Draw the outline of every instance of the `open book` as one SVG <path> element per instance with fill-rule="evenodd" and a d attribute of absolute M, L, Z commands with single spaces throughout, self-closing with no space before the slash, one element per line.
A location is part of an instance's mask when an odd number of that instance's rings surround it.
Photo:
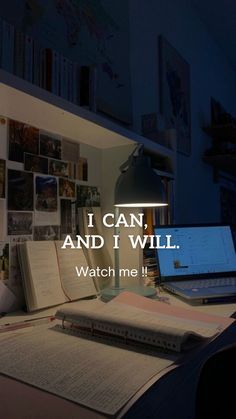
<path fill-rule="evenodd" d="M 143 344 L 154 347 L 178 352 L 189 348 L 205 339 L 210 339 L 216 335 L 228 324 L 228 320 L 217 316 L 210 316 L 191 310 L 170 306 L 168 304 L 136 295 L 129 292 L 124 292 L 108 303 L 101 305 L 94 310 L 88 309 L 84 306 L 74 308 L 66 306 L 58 310 L 55 317 L 62 320 L 64 327 L 68 326 L 73 329 L 90 331 L 93 336 L 111 337 L 115 337 L 126 343 L 139 344 Z"/>
<path fill-rule="evenodd" d="M 28 311 L 32 311 L 80 299 L 86 297 L 92 296 L 98 294 L 93 279 L 89 277 L 77 276 L 75 266 L 80 266 L 87 267 L 87 262 L 82 249 L 61 249 L 63 241 L 27 241 L 18 245 L 18 249 L 24 292 Z"/>
<path fill-rule="evenodd" d="M 191 334 L 195 334 L 199 337 L 205 339 L 215 335 L 232 323 L 233 319 L 211 316 L 191 310 L 178 308 L 167 304 L 145 298 L 128 292 L 124 292 L 112 301 L 106 304 L 97 299 L 80 301 L 68 304 L 56 313 L 66 326 L 67 320 L 78 326 L 62 328 L 61 321 L 53 321 L 51 326 L 46 325 L 38 326 L 24 333 L 15 333 L 9 340 L 4 332 L 0 336 L 0 372 L 16 379 L 87 407 L 105 415 L 123 417 L 125 412 L 150 386 L 171 369 L 178 367 L 181 359 L 185 359 L 181 352 L 176 352 L 148 350 L 149 339 L 154 340 L 156 344 L 166 348 L 179 350 Z M 119 335 L 122 340 L 135 339 L 146 344 L 139 348 L 120 343 L 114 335 Z M 100 334 L 93 337 L 87 329 L 91 329 L 95 335 Z M 78 417 L 83 417 L 78 412 Z"/>

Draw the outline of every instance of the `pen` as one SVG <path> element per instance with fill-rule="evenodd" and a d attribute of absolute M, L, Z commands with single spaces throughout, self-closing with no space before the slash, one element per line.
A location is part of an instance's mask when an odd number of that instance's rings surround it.
<path fill-rule="evenodd" d="M 45 316 L 47 317 L 43 317 L 32 319 L 28 319 L 21 321 L 13 323 L 7 323 L 1 326 L 0 327 L 0 332 L 3 332 L 22 328 L 44 324 L 52 322 L 56 318 L 53 316 Z"/>

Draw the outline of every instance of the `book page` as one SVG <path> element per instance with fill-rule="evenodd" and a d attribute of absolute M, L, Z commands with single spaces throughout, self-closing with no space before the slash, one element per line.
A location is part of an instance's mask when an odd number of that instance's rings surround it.
<path fill-rule="evenodd" d="M 81 275 L 78 278 L 75 267 L 77 266 L 78 268 L 82 267 L 86 268 L 88 265 L 84 254 L 83 249 L 69 249 L 71 248 L 61 249 L 64 241 L 55 241 L 56 250 L 58 259 L 59 271 L 63 289 L 65 293 L 70 300 L 74 300 L 86 297 L 95 295 L 97 294 L 95 286 L 92 277 Z"/>
<path fill-rule="evenodd" d="M 55 247 L 53 241 L 27 241 L 20 246 L 24 246 L 27 253 L 27 262 L 29 266 L 30 278 L 25 277 L 25 287 L 31 287 L 35 298 L 35 305 L 34 309 L 42 308 L 54 305 L 58 305 L 68 300 L 65 295 L 62 289 Z M 31 281 L 30 285 L 28 281 Z"/>
<path fill-rule="evenodd" d="M 91 408 L 108 415 L 112 415 L 118 412 L 136 392 L 158 373 L 172 364 L 177 358 L 172 355 L 162 354 L 158 357 L 128 350 L 121 347 L 115 347 L 91 340 L 61 332 L 60 325 L 50 329 L 43 326 L 38 326 L 31 332 L 5 341 L 0 339 L 0 372 L 67 399 Z"/>

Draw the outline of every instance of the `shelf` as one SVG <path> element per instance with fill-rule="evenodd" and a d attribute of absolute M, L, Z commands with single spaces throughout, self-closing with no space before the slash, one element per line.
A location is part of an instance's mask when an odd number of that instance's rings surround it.
<path fill-rule="evenodd" d="M 235 155 L 229 154 L 224 154 L 220 155 L 203 156 L 203 161 L 209 164 L 213 167 L 215 171 L 223 171 L 233 176 L 236 176 L 236 153 Z"/>
<path fill-rule="evenodd" d="M 1 98 L 0 109 L 0 115 L 1 115 L 24 122 L 39 128 L 43 127 L 47 131 L 56 133 L 79 142 L 87 144 L 100 149 L 108 149 L 114 147 L 129 145 L 143 144 L 146 150 L 154 154 L 165 157 L 171 160 L 175 158 L 175 151 L 171 149 L 158 144 L 93 112 L 83 107 L 74 104 L 45 90 L 7 72 L 0 68 L 0 94 Z"/>
<path fill-rule="evenodd" d="M 229 125 L 215 125 L 204 127 L 203 126 L 203 131 L 215 140 L 227 142 L 236 143 L 236 125 L 232 124 L 227 124 Z"/>

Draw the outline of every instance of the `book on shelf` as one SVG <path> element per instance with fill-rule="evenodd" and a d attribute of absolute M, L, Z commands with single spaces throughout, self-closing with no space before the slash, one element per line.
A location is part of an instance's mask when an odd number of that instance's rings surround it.
<path fill-rule="evenodd" d="M 63 307 L 56 312 L 56 318 L 62 320 L 63 327 L 68 327 L 72 330 L 81 330 L 90 331 L 93 336 L 114 338 L 119 341 L 128 344 L 139 345 L 176 352 L 179 352 L 190 349 L 205 340 L 211 339 L 219 333 L 224 328 L 225 320 L 216 316 L 210 316 L 187 309 L 171 306 L 163 302 L 153 300 L 128 292 L 124 292 L 108 303 L 102 305 L 94 310 L 78 306 L 72 308 L 68 306 Z"/>
<path fill-rule="evenodd" d="M 25 38 L 25 54 L 24 73 L 24 79 L 30 82 L 31 84 L 33 81 L 33 40 L 31 36 L 26 35 Z"/>
<path fill-rule="evenodd" d="M 15 45 L 14 64 L 14 74 L 19 77 L 24 78 L 25 57 L 25 35 L 20 31 L 15 31 Z"/>
<path fill-rule="evenodd" d="M 33 311 L 44 308 L 87 297 L 93 296 L 97 294 L 97 290 L 94 282 L 92 278 L 81 275 L 78 277 L 75 267 L 78 266 L 86 268 L 88 265 L 82 249 L 61 249 L 63 241 L 27 241 L 18 245 L 19 260 L 21 269 L 23 286 L 27 309 L 29 311 Z"/>
<path fill-rule="evenodd" d="M 13 73 L 14 71 L 14 26 L 7 22 L 1 19 L 0 20 L 0 42 L 1 46 L 0 47 L 1 63 L 0 67 L 4 70 Z"/>

